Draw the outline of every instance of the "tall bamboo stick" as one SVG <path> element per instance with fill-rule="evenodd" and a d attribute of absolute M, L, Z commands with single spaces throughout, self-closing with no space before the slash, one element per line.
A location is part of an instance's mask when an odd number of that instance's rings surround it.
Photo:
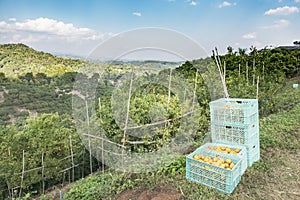
<path fill-rule="evenodd" d="M 19 195 L 19 199 L 21 197 L 22 193 L 23 181 L 24 177 L 25 165 L 25 159 L 24 152 L 25 152 L 23 149 L 22 158 L 22 166 L 21 181 Z"/>

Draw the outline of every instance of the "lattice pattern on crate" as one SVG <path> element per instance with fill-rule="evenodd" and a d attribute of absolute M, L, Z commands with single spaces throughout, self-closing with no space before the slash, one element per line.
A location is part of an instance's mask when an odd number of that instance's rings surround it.
<path fill-rule="evenodd" d="M 247 117 L 243 117 L 231 114 L 225 115 L 227 114 L 221 114 L 217 111 L 213 112 L 213 110 L 210 114 L 211 119 L 211 123 L 218 124 L 228 125 L 239 126 L 244 127 L 242 126 L 249 125 L 258 124 L 258 113 L 252 115 Z"/>
<path fill-rule="evenodd" d="M 197 183 L 200 183 L 205 185 L 216 189 L 228 194 L 232 193 L 235 188 L 239 182 L 241 178 L 241 160 L 238 156 L 234 155 L 226 155 L 216 152 L 207 151 L 203 149 L 199 148 L 198 149 L 186 157 L 186 178 Z M 235 163 L 235 165 L 232 170 L 225 169 L 220 167 L 216 166 L 194 159 L 193 156 L 197 154 L 201 154 L 210 156 L 214 156 L 218 155 L 219 157 L 224 159 L 229 158 Z"/>
<path fill-rule="evenodd" d="M 224 114 L 228 114 L 233 113 L 238 116 L 245 117 L 247 117 L 257 113 L 258 109 L 258 100 L 256 99 L 248 99 L 228 98 L 223 98 L 210 102 L 211 109 L 214 110 L 216 109 L 217 110 L 223 111 Z"/>
<path fill-rule="evenodd" d="M 242 145 L 248 145 L 253 144 L 255 140 L 256 141 L 259 136 L 259 130 L 258 125 L 250 125 L 242 127 L 229 126 L 221 125 L 211 124 L 212 138 L 212 142 L 216 143 L 220 143 Z"/>
<path fill-rule="evenodd" d="M 223 147 L 226 149 L 227 148 L 229 148 L 233 150 L 239 149 L 239 153 L 234 154 L 239 157 L 241 160 L 241 174 L 243 174 L 246 170 L 248 166 L 247 161 L 247 150 L 245 146 L 237 145 L 232 145 L 234 144 L 228 145 L 230 144 L 214 143 L 206 143 L 199 148 L 202 149 L 206 151 L 212 151 L 214 154 L 215 150 L 212 150 L 212 148 Z M 224 155 L 224 156 L 228 155 L 228 153 L 220 152 L 218 150 L 218 153 L 220 153 Z"/>
<path fill-rule="evenodd" d="M 234 124 L 238 125 L 251 124 L 257 122 L 258 114 L 258 101 L 255 99 L 227 99 L 223 98 L 212 102 L 210 102 L 210 107 L 211 121 L 212 123 L 225 124 Z"/>
<path fill-rule="evenodd" d="M 247 162 L 249 167 L 251 167 L 253 163 L 259 160 L 260 158 L 260 147 L 259 140 L 256 140 L 253 144 L 248 147 L 247 148 Z"/>

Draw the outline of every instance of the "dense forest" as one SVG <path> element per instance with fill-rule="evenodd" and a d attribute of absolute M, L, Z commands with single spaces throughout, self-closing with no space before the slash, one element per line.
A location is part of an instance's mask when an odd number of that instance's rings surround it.
<path fill-rule="evenodd" d="M 112 114 L 113 105 L 111 98 L 114 93 L 114 89 L 123 76 L 130 73 L 130 64 L 122 65 L 105 64 L 100 74 L 85 74 L 78 71 L 88 62 L 80 60 L 56 57 L 50 54 L 36 51 L 22 44 L 7 44 L 0 46 L 0 153 L 0 198 L 22 195 L 34 191 L 41 193 L 50 186 L 64 182 L 77 180 L 98 169 L 101 163 L 90 155 L 82 143 L 76 131 L 76 125 L 73 114 L 72 101 L 81 101 L 80 97 L 74 88 L 76 80 L 84 80 L 84 88 L 94 87 L 89 83 L 97 82 L 97 90 L 93 104 L 97 109 L 95 116 L 91 116 L 105 131 L 109 140 L 119 144 L 123 143 L 123 131 Z M 295 106 L 300 100 L 286 101 L 285 97 L 276 95 L 278 91 L 286 86 L 287 80 L 300 75 L 300 49 L 266 48 L 259 50 L 252 46 L 249 50 L 245 49 L 234 50 L 231 46 L 227 48 L 227 53 L 219 57 L 222 64 L 222 70 L 226 71 L 226 83 L 230 97 L 245 98 L 258 98 L 260 116 L 266 116 Z M 176 119 L 171 121 L 167 121 L 161 129 L 155 129 L 153 135 L 140 137 L 132 136 L 127 138 L 127 150 L 135 152 L 143 152 L 156 151 L 168 143 L 179 133 L 179 123 L 178 119 L 183 113 L 178 96 L 174 93 L 170 93 L 166 87 L 150 81 L 147 85 L 142 85 L 132 93 L 129 113 L 132 119 L 140 126 L 164 119 Z M 174 69 L 162 69 L 158 75 L 167 79 L 171 72 L 180 74 L 195 91 L 198 105 L 197 110 L 199 117 L 197 123 L 197 132 L 190 136 L 196 141 L 201 141 L 208 130 L 209 124 L 209 104 L 211 97 L 205 82 L 205 69 L 216 68 L 213 56 L 203 59 L 188 61 Z M 153 75 L 145 74 L 142 78 L 153 80 Z M 161 116 L 154 115 L 158 111 L 162 111 Z M 192 103 L 186 101 L 189 108 Z M 140 141 L 140 143 L 134 143 L 129 141 Z M 31 171 L 24 173 L 26 169 Z"/>

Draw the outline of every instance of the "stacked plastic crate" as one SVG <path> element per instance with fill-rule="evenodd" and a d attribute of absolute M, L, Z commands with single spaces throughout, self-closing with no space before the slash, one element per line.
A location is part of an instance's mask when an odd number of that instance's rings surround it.
<path fill-rule="evenodd" d="M 206 143 L 195 151 L 186 157 L 186 175 L 187 179 L 216 189 L 228 194 L 233 192 L 240 180 L 247 167 L 251 165 L 260 158 L 259 135 L 258 102 L 256 99 L 232 99 L 222 98 L 210 103 L 211 127 L 212 139 L 212 143 Z M 221 160 L 229 159 L 234 163 L 234 167 L 231 169 L 218 164 L 214 165 L 214 163 L 206 162 L 204 157 L 209 157 Z M 226 152 L 227 148 L 231 151 Z M 239 150 L 236 152 L 231 152 L 235 150 Z"/>
<path fill-rule="evenodd" d="M 257 99 L 231 99 L 223 98 L 212 102 L 210 104 L 211 125 L 212 141 L 214 143 L 220 143 L 227 144 L 240 145 L 246 147 L 247 155 L 247 165 L 252 166 L 253 162 L 260 160 L 259 130 L 259 124 L 258 103 Z"/>

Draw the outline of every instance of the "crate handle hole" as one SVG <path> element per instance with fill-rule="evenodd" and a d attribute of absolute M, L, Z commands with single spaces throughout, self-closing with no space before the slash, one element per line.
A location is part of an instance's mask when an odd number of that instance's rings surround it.
<path fill-rule="evenodd" d="M 233 127 L 229 126 L 226 126 L 227 129 L 231 129 Z"/>
<path fill-rule="evenodd" d="M 241 104 L 243 102 L 241 101 L 235 101 L 239 104 Z"/>

